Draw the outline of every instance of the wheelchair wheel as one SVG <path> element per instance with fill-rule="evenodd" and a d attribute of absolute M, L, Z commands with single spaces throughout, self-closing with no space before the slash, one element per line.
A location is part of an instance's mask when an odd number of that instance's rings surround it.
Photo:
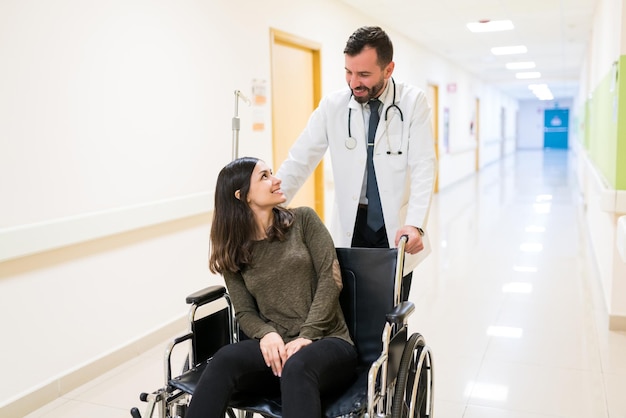
<path fill-rule="evenodd" d="M 433 400 L 433 368 L 430 350 L 425 344 L 424 338 L 419 334 L 415 333 L 409 338 L 403 352 L 399 368 L 395 390 L 392 403 L 391 418 L 432 418 Z"/>

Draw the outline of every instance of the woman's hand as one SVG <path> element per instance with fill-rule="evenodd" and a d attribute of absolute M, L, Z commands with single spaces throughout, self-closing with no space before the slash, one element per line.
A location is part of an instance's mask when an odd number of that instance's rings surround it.
<path fill-rule="evenodd" d="M 303 347 L 308 345 L 312 343 L 312 341 L 308 339 L 300 337 L 286 344 L 285 347 L 287 355 L 287 358 L 289 358 Z"/>
<path fill-rule="evenodd" d="M 260 348 L 265 361 L 266 365 L 272 368 L 273 375 L 280 377 L 282 372 L 283 365 L 288 357 L 285 344 L 279 334 L 275 332 L 270 332 L 260 339 Z"/>

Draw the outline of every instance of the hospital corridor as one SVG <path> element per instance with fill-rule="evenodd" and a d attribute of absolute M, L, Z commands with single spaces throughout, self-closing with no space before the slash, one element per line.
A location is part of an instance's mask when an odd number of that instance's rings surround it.
<path fill-rule="evenodd" d="M 428 227 L 433 251 L 414 273 L 410 299 L 416 304 L 416 312 L 411 318 L 410 331 L 423 334 L 434 355 L 434 416 L 440 418 L 626 418 L 626 331 L 610 331 L 595 263 L 590 252 L 589 235 L 583 218 L 585 209 L 576 172 L 578 154 L 575 150 L 519 150 L 442 190 L 434 196 Z M 166 340 L 135 358 L 29 414 L 26 418 L 116 418 L 129 417 L 129 408 L 136 406 L 143 410 L 138 394 L 162 386 L 162 359 Z"/>
<path fill-rule="evenodd" d="M 225 403 L 273 416 L 318 417 L 318 407 L 335 417 L 400 418 L 626 418 L 626 76 L 626 0 L 408 0 L 241 0 L 0 0 L 0 376 L 0 418 L 191 418 L 210 409 L 200 400 L 211 399 L 220 411 Z M 195 393 L 203 368 L 222 345 L 237 340 L 237 326 L 263 343 L 218 371 L 220 377 L 250 372 L 244 358 L 264 377 L 268 361 L 276 375 L 285 367 L 315 369 L 319 380 L 281 380 L 285 402 L 243 399 L 247 381 L 238 380 L 235 395 L 208 373 Z M 163 401 L 165 413 L 149 412 L 144 393 Z M 176 339 L 172 375 L 166 378 L 166 349 Z M 396 250 L 395 236 L 408 235 L 405 252 Z M 267 237 L 268 250 L 257 258 L 255 251 Z M 296 353 L 312 340 L 333 339 Z M 402 282 L 413 266 L 410 293 Z M 310 208 L 286 213 L 279 205 Z M 284 353 L 308 360 L 288 363 Z M 198 397 L 204 389 L 224 396 Z M 394 267 L 407 254 L 404 272 Z M 430 249 L 418 255 L 422 238 Z"/>

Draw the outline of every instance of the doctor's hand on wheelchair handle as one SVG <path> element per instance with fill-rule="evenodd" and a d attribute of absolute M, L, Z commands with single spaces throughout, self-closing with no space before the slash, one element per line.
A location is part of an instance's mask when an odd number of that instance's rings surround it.
<path fill-rule="evenodd" d="M 395 241 L 395 245 L 398 246 L 402 236 L 407 236 L 407 241 L 405 245 L 405 252 L 411 254 L 415 254 L 424 249 L 424 245 L 422 240 L 422 236 L 417 227 L 406 225 L 397 230 Z"/>
<path fill-rule="evenodd" d="M 282 368 L 284 363 L 288 357 L 284 342 L 281 336 L 276 332 L 271 332 L 260 338 L 260 348 L 265 361 L 266 365 L 271 368 L 274 375 L 280 377 L 282 372 Z"/>

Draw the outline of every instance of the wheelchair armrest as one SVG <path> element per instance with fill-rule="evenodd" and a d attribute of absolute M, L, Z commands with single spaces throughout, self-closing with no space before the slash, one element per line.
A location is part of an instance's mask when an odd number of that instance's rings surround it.
<path fill-rule="evenodd" d="M 172 366 L 171 357 L 175 346 L 185 341 L 193 338 L 193 332 L 188 333 L 173 339 L 167 346 L 166 349 L 164 361 L 165 361 L 165 385 L 167 386 L 172 377 Z M 192 356 L 190 352 L 188 355 L 188 366 L 191 362 Z"/>
<path fill-rule="evenodd" d="M 214 301 L 224 296 L 226 292 L 225 287 L 220 285 L 214 285 L 195 292 L 188 296 L 187 295 L 186 302 L 188 304 L 196 304 L 200 305 Z"/>
<path fill-rule="evenodd" d="M 404 301 L 394 307 L 394 310 L 386 315 L 387 321 L 398 326 L 401 326 L 406 323 L 406 318 L 414 312 L 415 306 L 413 302 L 408 301 Z"/>
<path fill-rule="evenodd" d="M 193 333 L 188 333 L 186 334 L 176 338 L 170 343 L 169 347 L 170 349 L 182 342 L 192 338 L 193 337 Z"/>

